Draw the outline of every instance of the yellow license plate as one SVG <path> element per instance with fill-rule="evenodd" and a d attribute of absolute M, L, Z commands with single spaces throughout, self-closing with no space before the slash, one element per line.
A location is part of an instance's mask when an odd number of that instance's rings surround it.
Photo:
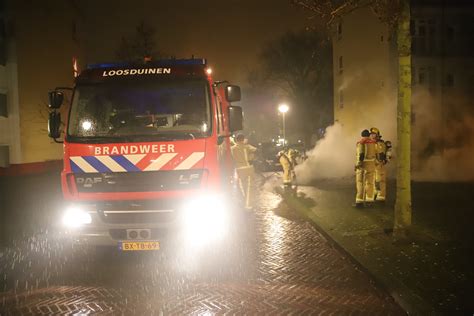
<path fill-rule="evenodd" d="M 132 242 L 126 241 L 122 241 L 124 242 L 119 243 L 119 249 L 123 251 L 140 251 L 159 250 L 160 248 L 160 243 L 157 241 L 136 241 Z"/>

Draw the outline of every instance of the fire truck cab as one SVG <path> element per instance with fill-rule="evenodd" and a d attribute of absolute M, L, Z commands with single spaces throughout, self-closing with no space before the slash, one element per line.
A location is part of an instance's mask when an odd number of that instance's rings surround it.
<path fill-rule="evenodd" d="M 49 93 L 49 136 L 58 142 L 63 142 L 64 154 L 64 165 L 61 177 L 63 195 L 69 206 L 64 211 L 62 222 L 77 239 L 91 244 L 117 246 L 122 250 L 151 250 L 159 248 L 163 231 L 179 222 L 184 225 L 186 233 L 198 230 L 198 235 L 210 227 L 195 227 L 207 220 L 212 229 L 222 230 L 230 202 L 228 193 L 231 187 L 234 174 L 230 146 L 230 137 L 233 132 L 242 129 L 242 109 L 230 103 L 240 100 L 240 88 L 227 82 L 214 82 L 205 59 L 183 59 L 178 60 L 164 60 L 139 64 L 102 64 L 90 65 L 76 78 L 64 131 L 64 135 L 60 132 L 61 118 L 59 111 L 64 98 L 62 89 L 58 88 Z M 63 140 L 58 140 L 63 135 Z"/>

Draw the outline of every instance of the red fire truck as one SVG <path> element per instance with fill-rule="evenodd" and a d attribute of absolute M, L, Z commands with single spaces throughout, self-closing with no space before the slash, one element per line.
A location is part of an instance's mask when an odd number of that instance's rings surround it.
<path fill-rule="evenodd" d="M 234 175 L 230 152 L 230 134 L 242 128 L 242 108 L 230 104 L 240 100 L 240 88 L 225 81 L 214 82 L 205 59 L 177 59 L 151 62 L 140 64 L 100 64 L 88 66 L 76 79 L 63 135 L 61 131 L 61 117 L 59 111 L 64 99 L 63 88 L 58 88 L 49 93 L 50 116 L 48 125 L 50 137 L 64 145 L 64 165 L 61 177 L 63 195 L 69 206 L 64 212 L 62 221 L 78 239 L 96 245 L 116 245 L 122 250 L 150 250 L 159 248 L 163 230 L 179 222 L 185 225 L 187 233 L 195 232 L 197 239 L 213 230 L 218 234 L 222 231 L 229 202 L 227 194 Z M 198 226 L 204 222 L 214 227 Z"/>

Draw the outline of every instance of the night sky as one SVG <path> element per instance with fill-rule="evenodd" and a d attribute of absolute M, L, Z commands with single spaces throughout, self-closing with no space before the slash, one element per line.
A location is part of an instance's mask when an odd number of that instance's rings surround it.
<path fill-rule="evenodd" d="M 78 2 L 83 14 L 86 27 L 82 30 L 87 39 L 84 44 L 87 54 L 86 58 L 88 63 L 112 60 L 121 37 L 132 35 L 137 25 L 143 21 L 156 28 L 158 49 L 178 58 L 199 57 L 207 58 L 214 71 L 214 79 L 219 80 L 228 80 L 238 84 L 245 85 L 248 71 L 255 66 L 258 52 L 264 43 L 275 38 L 289 30 L 295 30 L 303 28 L 310 23 L 307 18 L 307 13 L 296 7 L 291 5 L 289 0 L 239 0 L 219 1 L 215 0 L 193 1 L 184 0 L 168 1 L 144 1 L 108 0 L 102 1 L 87 0 Z"/>

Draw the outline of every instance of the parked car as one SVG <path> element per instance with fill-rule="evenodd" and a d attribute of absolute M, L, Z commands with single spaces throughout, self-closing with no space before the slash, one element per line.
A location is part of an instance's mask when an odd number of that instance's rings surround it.
<path fill-rule="evenodd" d="M 264 172 L 272 172 L 281 171 L 282 169 L 277 157 L 278 152 L 283 148 L 275 145 L 277 144 L 271 142 L 264 142 L 258 144 L 258 150 L 254 162 L 254 166 L 257 171 Z"/>

